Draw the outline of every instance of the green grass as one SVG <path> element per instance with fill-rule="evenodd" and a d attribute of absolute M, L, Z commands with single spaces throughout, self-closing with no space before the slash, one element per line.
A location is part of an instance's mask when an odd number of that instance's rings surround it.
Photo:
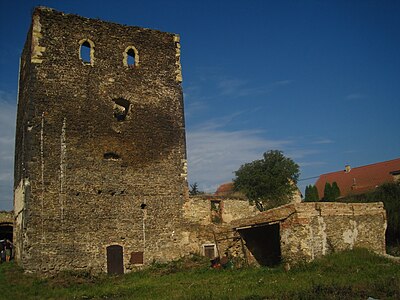
<path fill-rule="evenodd" d="M 0 299 L 187 299 L 245 299 L 249 300 L 266 299 L 366 299 L 370 297 L 377 299 L 400 299 L 400 265 L 362 249 L 332 254 L 309 264 L 299 265 L 287 272 L 282 268 L 246 268 L 230 270 L 214 270 L 208 268 L 207 262 L 196 257 L 189 260 L 184 260 L 162 265 L 154 265 L 146 270 L 119 276 L 108 276 L 104 274 L 96 276 L 83 272 L 63 272 L 53 277 L 44 279 L 33 275 L 27 275 L 13 263 L 3 263 L 0 267 Z"/>

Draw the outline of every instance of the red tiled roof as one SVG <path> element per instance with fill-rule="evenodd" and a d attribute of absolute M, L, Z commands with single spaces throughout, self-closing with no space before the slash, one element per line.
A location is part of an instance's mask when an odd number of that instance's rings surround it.
<path fill-rule="evenodd" d="M 233 181 L 229 183 L 225 183 L 220 185 L 217 189 L 215 193 L 215 195 L 219 196 L 223 196 L 228 194 L 232 192 L 234 187 Z"/>
<path fill-rule="evenodd" d="M 361 194 L 373 190 L 380 185 L 387 182 L 393 182 L 395 177 L 390 173 L 400 170 L 400 158 L 392 160 L 359 167 L 351 168 L 349 172 L 345 170 L 324 174 L 320 175 L 315 185 L 317 187 L 320 199 L 323 198 L 325 183 L 328 182 L 331 184 L 335 181 L 338 185 L 342 196 L 347 196 L 353 194 Z"/>

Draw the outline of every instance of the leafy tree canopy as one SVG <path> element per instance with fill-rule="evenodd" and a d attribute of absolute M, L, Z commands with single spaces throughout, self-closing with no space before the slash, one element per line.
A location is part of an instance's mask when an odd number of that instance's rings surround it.
<path fill-rule="evenodd" d="M 289 202 L 295 190 L 297 189 L 296 184 L 300 174 L 299 167 L 292 159 L 285 157 L 281 151 L 276 150 L 272 150 L 263 154 L 263 158 L 243 165 L 235 172 L 234 187 L 236 191 L 242 192 L 248 197 L 250 201 L 255 202 L 258 208 L 262 210 L 282 205 Z"/>

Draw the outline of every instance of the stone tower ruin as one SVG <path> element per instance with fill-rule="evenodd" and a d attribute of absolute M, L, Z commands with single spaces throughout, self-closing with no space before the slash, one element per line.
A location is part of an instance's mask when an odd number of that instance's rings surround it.
<path fill-rule="evenodd" d="M 180 45 L 178 35 L 131 26 L 126 26 L 63 13 L 47 8 L 35 8 L 31 26 L 21 58 L 15 156 L 14 195 L 16 260 L 28 271 L 45 272 L 67 269 L 87 269 L 120 273 L 155 260 L 171 260 L 182 255 L 177 237 L 182 215 L 182 207 L 187 191 L 185 134 L 182 90 L 181 86 Z"/>

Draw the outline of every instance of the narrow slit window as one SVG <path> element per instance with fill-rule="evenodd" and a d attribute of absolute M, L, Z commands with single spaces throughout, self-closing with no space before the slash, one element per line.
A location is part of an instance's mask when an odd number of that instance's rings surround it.
<path fill-rule="evenodd" d="M 91 46 L 89 42 L 88 41 L 84 41 L 86 42 L 82 43 L 80 51 L 80 56 L 83 62 L 89 64 L 91 64 Z"/>
<path fill-rule="evenodd" d="M 127 53 L 127 63 L 128 67 L 134 67 L 135 65 L 135 53 L 133 49 L 129 49 Z"/>
<path fill-rule="evenodd" d="M 83 64 L 85 65 L 89 65 L 93 66 L 94 64 L 94 50 L 95 47 L 94 42 L 88 39 L 83 39 L 79 41 L 80 48 L 79 46 L 79 57 Z"/>
<path fill-rule="evenodd" d="M 119 160 L 120 158 L 120 156 L 114 152 L 106 152 L 108 153 L 104 153 L 103 158 L 106 160 Z"/>

